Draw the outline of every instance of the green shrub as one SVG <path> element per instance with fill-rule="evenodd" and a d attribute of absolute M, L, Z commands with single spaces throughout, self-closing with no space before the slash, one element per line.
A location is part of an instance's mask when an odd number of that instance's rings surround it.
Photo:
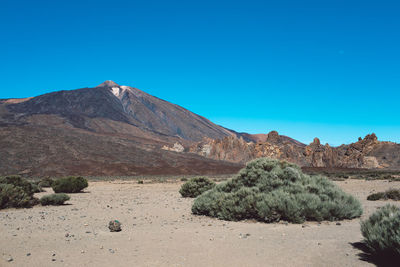
<path fill-rule="evenodd" d="M 40 200 L 40 202 L 43 206 L 48 205 L 63 205 L 66 200 L 67 202 L 70 198 L 67 194 L 63 193 L 55 193 L 57 194 L 52 194 L 43 196 Z"/>
<path fill-rule="evenodd" d="M 361 203 L 352 196 L 345 193 L 325 177 L 305 175 L 297 165 L 283 161 L 265 158 L 259 158 L 248 163 L 246 167 L 240 171 L 236 177 L 220 184 L 196 198 L 191 210 L 195 214 L 211 216 L 226 220 L 256 219 L 261 221 L 270 222 L 285 220 L 296 223 L 300 223 L 306 220 L 338 220 L 359 217 L 362 213 Z"/>
<path fill-rule="evenodd" d="M 51 187 L 54 181 L 54 180 L 49 177 L 45 177 L 40 180 L 38 185 L 43 188 L 50 187 Z"/>
<path fill-rule="evenodd" d="M 33 197 L 35 190 L 30 182 L 27 181 L 19 176 L 7 176 L 3 177 L 0 177 L 0 208 L 7 208 L 16 207 L 14 208 L 30 207 L 37 204 L 37 199 Z"/>
<path fill-rule="evenodd" d="M 197 177 L 189 180 L 189 181 L 182 185 L 181 190 L 180 188 L 179 193 L 184 197 L 191 197 L 193 198 L 198 196 L 202 194 L 202 193 L 211 189 L 215 186 L 215 183 L 209 179 L 205 177 Z"/>
<path fill-rule="evenodd" d="M 71 177 L 67 177 L 56 180 L 53 182 L 52 187 L 55 193 L 75 193 L 79 192 L 85 188 L 88 187 L 88 183 L 86 179 L 82 177 L 77 177 L 69 176 Z"/>
<path fill-rule="evenodd" d="M 188 181 L 188 179 L 184 177 L 180 179 L 183 183 L 184 182 Z"/>
<path fill-rule="evenodd" d="M 383 199 L 384 200 L 389 200 L 387 199 L 396 200 L 400 200 L 400 190 L 398 189 L 389 189 L 388 191 L 375 193 L 368 196 L 367 199 L 368 200 L 374 201 Z"/>
<path fill-rule="evenodd" d="M 373 255 L 385 258 L 388 257 L 394 257 L 400 260 L 400 209 L 393 205 L 386 205 L 378 210 L 374 213 L 365 221 L 361 222 L 361 231 L 364 238 L 364 242 L 370 251 Z"/>
<path fill-rule="evenodd" d="M 385 197 L 385 193 L 383 192 L 377 192 L 379 193 L 374 193 L 368 196 L 367 199 L 367 200 L 374 201 L 382 199 Z"/>
<path fill-rule="evenodd" d="M 400 190 L 398 189 L 390 189 L 385 192 L 385 194 L 387 199 L 395 200 L 397 200 L 395 201 L 400 200 Z"/>
<path fill-rule="evenodd" d="M 142 180 L 138 180 L 137 183 L 140 184 L 144 184 L 144 181 Z"/>
<path fill-rule="evenodd" d="M 36 193 L 44 192 L 44 191 L 41 186 L 36 183 L 33 182 L 31 183 L 33 192 Z"/>
<path fill-rule="evenodd" d="M 0 177 L 0 184 L 10 184 L 18 187 L 22 187 L 24 191 L 28 193 L 33 195 L 34 191 L 35 191 L 33 187 L 31 182 L 28 181 L 20 176 L 16 175 L 9 175 L 11 176 Z"/>

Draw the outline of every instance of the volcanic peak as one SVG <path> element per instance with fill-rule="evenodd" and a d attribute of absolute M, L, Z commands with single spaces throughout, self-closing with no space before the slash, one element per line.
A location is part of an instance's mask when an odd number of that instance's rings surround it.
<path fill-rule="evenodd" d="M 113 81 L 112 80 L 108 80 L 102 83 L 95 87 L 119 87 L 119 85 Z"/>

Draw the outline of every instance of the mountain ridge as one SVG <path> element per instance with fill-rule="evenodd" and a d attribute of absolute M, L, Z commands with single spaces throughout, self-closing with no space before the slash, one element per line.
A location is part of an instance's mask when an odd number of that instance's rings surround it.
<path fill-rule="evenodd" d="M 79 128 L 85 128 L 84 117 L 94 118 L 99 117 L 106 118 L 127 123 L 135 126 L 161 134 L 175 136 L 192 141 L 199 140 L 204 136 L 215 138 L 220 138 L 234 133 L 218 125 L 214 124 L 207 119 L 191 112 L 184 108 L 166 101 L 150 95 L 136 88 L 127 86 L 120 86 L 111 81 L 107 81 L 94 88 L 84 88 L 73 90 L 66 90 L 53 92 L 35 97 L 24 102 L 7 105 L 7 108 L 13 112 L 23 114 L 27 113 L 28 116 L 34 114 L 57 114 L 69 118 L 70 122 Z M 113 88 L 117 88 L 122 93 L 117 97 Z"/>
<path fill-rule="evenodd" d="M 0 100 L 0 174 L 53 175 L 133 175 L 150 174 L 154 175 L 167 174 L 212 174 L 233 173 L 240 169 L 250 159 L 267 156 L 290 161 L 308 167 L 381 168 L 400 168 L 400 144 L 379 142 L 375 135 L 370 135 L 353 144 L 336 147 L 321 145 L 317 137 L 312 144 L 307 145 L 287 136 L 280 135 L 275 131 L 265 134 L 256 134 L 240 133 L 215 124 L 209 120 L 178 105 L 166 101 L 133 87 L 119 85 L 109 79 L 95 87 L 57 91 L 30 98 Z"/>

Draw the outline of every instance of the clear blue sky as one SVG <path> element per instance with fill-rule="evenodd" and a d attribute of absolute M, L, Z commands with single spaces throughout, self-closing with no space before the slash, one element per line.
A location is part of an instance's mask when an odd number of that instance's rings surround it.
<path fill-rule="evenodd" d="M 400 142 L 400 3 L 396 1 L 329 1 L 150 1 L 83 1 L 44 1 L 2 0 L 0 8 L 0 69 L 1 87 L 0 98 L 8 98 L 33 96 L 56 90 L 91 87 L 110 79 L 122 85 L 134 86 L 156 96 L 180 105 L 217 123 L 234 130 L 255 133 L 265 133 L 274 130 L 309 144 L 315 136 L 333 145 L 352 142 L 372 131 L 381 139 Z"/>

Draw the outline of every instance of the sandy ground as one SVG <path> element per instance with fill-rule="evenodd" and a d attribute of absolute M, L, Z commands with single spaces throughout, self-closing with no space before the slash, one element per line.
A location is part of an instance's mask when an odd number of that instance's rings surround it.
<path fill-rule="evenodd" d="M 178 191 L 182 183 L 142 184 L 126 182 L 91 182 L 85 193 L 72 194 L 68 205 L 53 207 L 36 206 L 30 209 L 9 209 L 0 211 L 0 266 L 373 266 L 373 264 L 360 260 L 359 251 L 350 244 L 362 240 L 359 223 L 360 219 L 344 221 L 339 226 L 334 222 L 308 222 L 304 224 L 287 224 L 283 223 L 269 224 L 250 221 L 238 222 L 229 222 L 191 214 L 192 199 L 181 198 Z M 373 191 L 382 191 L 392 187 L 399 188 L 400 182 L 348 180 L 336 183 L 346 191 L 351 193 L 361 200 L 364 208 L 363 220 L 377 208 L 390 201 L 366 201 L 367 195 Z M 121 232 L 113 233 L 108 230 L 108 222 L 113 219 L 117 219 L 123 223 Z M 47 189 L 48 193 L 41 193 L 37 196 L 49 193 L 52 189 Z"/>

